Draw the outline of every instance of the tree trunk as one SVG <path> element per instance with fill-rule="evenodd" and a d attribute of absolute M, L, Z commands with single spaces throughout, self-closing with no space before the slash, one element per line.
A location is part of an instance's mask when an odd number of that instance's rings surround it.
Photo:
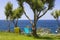
<path fill-rule="evenodd" d="M 17 27 L 17 21 L 16 19 L 15 27 Z"/>
<path fill-rule="evenodd" d="M 37 36 L 36 31 L 36 24 L 35 22 L 32 26 L 32 35 L 36 37 Z"/>
<path fill-rule="evenodd" d="M 32 26 L 32 35 L 36 37 L 38 37 L 37 33 L 36 32 L 37 28 L 36 30 L 36 25 L 38 20 L 37 19 L 37 11 L 35 11 L 34 16 L 34 22 Z"/>
<path fill-rule="evenodd" d="M 14 27 L 17 27 L 18 19 L 14 21 L 13 19 L 12 21 L 14 25 Z"/>
<path fill-rule="evenodd" d="M 10 21 L 8 20 L 7 19 L 8 23 L 8 32 L 10 32 Z"/>
<path fill-rule="evenodd" d="M 58 19 L 56 19 L 57 21 L 58 26 L 60 27 L 60 24 Z"/>
<path fill-rule="evenodd" d="M 56 20 L 58 25 L 58 29 L 57 30 L 59 34 L 60 32 L 60 24 L 58 18 Z"/>
<path fill-rule="evenodd" d="M 17 27 L 18 19 L 18 17 L 15 24 L 15 27 Z"/>

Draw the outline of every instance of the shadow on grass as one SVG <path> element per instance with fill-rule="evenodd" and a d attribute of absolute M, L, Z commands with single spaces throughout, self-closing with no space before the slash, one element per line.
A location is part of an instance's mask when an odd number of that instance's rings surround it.
<path fill-rule="evenodd" d="M 49 37 L 45 37 L 39 36 L 41 37 L 35 37 L 35 39 L 44 39 L 49 40 L 53 40 L 53 38 Z"/>
<path fill-rule="evenodd" d="M 25 36 L 32 37 L 35 39 L 42 39 L 53 40 L 53 38 L 52 37 L 44 36 L 46 37 L 42 36 L 34 36 L 36 37 L 29 35 L 27 35 Z"/>

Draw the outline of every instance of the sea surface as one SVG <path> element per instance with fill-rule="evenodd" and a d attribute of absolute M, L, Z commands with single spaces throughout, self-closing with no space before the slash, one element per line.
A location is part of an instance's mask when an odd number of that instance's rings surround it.
<path fill-rule="evenodd" d="M 58 25 L 56 20 L 39 20 L 37 23 L 37 28 L 43 27 L 41 28 L 47 28 L 51 29 L 51 32 L 54 33 L 55 33 L 56 29 L 57 31 Z M 22 31 L 23 29 L 23 28 L 27 26 L 28 25 L 31 27 L 32 26 L 29 21 L 30 20 L 18 20 L 18 25 L 21 29 Z M 8 29 L 8 21 L 4 20 L 0 20 L 0 31 L 4 31 Z M 12 22 L 10 25 L 10 30 L 13 31 L 14 25 Z"/>

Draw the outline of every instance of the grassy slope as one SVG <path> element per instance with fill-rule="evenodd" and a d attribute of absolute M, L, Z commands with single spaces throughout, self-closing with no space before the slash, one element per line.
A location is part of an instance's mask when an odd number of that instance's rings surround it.
<path fill-rule="evenodd" d="M 29 40 L 33 39 L 34 40 L 34 38 L 32 37 L 30 37 L 22 35 L 12 33 L 0 32 L 0 40 Z"/>
<path fill-rule="evenodd" d="M 60 40 L 60 36 L 58 35 L 59 36 L 54 35 L 53 37 L 53 35 L 49 35 L 41 36 L 40 39 L 35 38 L 33 37 L 29 37 L 25 35 L 21 35 L 12 33 L 2 32 L 0 32 L 0 40 L 50 40 L 48 39 L 53 40 Z"/>

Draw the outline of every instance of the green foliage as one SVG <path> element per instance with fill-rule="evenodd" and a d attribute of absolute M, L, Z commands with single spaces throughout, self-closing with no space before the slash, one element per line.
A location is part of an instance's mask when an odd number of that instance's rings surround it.
<path fill-rule="evenodd" d="M 54 6 L 54 4 L 55 0 L 46 0 L 46 3 L 48 3 L 48 9 L 52 9 Z"/>
<path fill-rule="evenodd" d="M 59 22 L 60 10 L 56 10 L 51 13 L 51 14 L 56 20 L 58 25 L 57 32 L 58 33 L 60 33 L 60 22 Z"/>
<path fill-rule="evenodd" d="M 14 10 L 13 11 L 13 18 L 12 16 L 13 19 L 20 18 L 21 18 L 22 14 L 23 16 L 23 12 L 22 9 L 23 11 L 22 7 L 20 7 Z"/>
<path fill-rule="evenodd" d="M 39 19 L 40 18 L 45 15 L 47 11 L 52 9 L 54 6 L 54 1 L 56 0 L 17 0 L 19 5 L 21 6 L 19 7 L 22 7 L 24 11 L 23 11 L 25 15 L 30 21 L 30 22 L 32 25 L 32 29 L 33 31 L 32 32 L 33 36 L 37 37 L 35 36 L 37 36 L 36 33 L 36 26 L 37 22 Z M 31 20 L 27 15 L 23 7 L 23 4 L 24 2 L 28 4 L 29 4 L 29 5 L 34 13 L 34 22 L 31 21 Z M 42 15 L 40 15 L 41 13 L 42 11 Z"/>
<path fill-rule="evenodd" d="M 9 2 L 8 2 L 5 7 L 5 10 L 6 20 L 10 20 L 10 19 L 12 15 L 12 9 L 13 5 Z M 10 22 L 8 22 L 8 30 L 10 33 Z"/>
<path fill-rule="evenodd" d="M 25 0 L 17 0 L 19 5 L 22 6 L 22 5 Z M 20 3 L 19 4 L 19 2 L 20 2 Z"/>
<path fill-rule="evenodd" d="M 12 9 L 13 5 L 9 2 L 8 2 L 5 7 L 5 13 L 7 20 L 8 18 L 12 19 L 21 18 L 21 17 L 23 13 L 23 11 L 22 7 L 18 7 L 17 9 L 13 10 L 12 11 L 13 7 Z"/>
<path fill-rule="evenodd" d="M 56 19 L 58 19 L 60 15 L 60 10 L 56 10 L 52 12 L 51 15 Z"/>
<path fill-rule="evenodd" d="M 6 5 L 5 7 L 5 15 L 6 15 L 6 19 L 11 21 L 10 22 L 13 22 L 14 23 L 14 25 L 17 25 L 17 23 L 19 18 L 21 18 L 22 15 L 23 15 L 23 10 L 22 7 L 19 7 L 16 9 L 13 10 L 12 6 L 13 7 L 13 4 L 10 3 L 9 1 Z M 16 20 L 16 23 L 14 22 L 15 19 L 18 19 Z M 10 24 L 10 23 L 9 24 Z M 10 25 L 9 25 L 10 26 Z"/>
<path fill-rule="evenodd" d="M 12 15 L 12 7 L 13 5 L 9 2 L 8 2 L 5 7 L 5 11 L 6 19 L 8 19 L 8 17 Z"/>
<path fill-rule="evenodd" d="M 54 2 L 55 0 L 17 0 L 20 6 L 22 6 L 23 5 L 23 2 L 27 2 L 29 4 L 32 9 L 33 10 L 35 11 L 36 8 L 37 11 L 40 11 L 41 10 L 42 11 L 42 9 L 44 9 L 45 7 L 44 5 L 47 5 L 48 6 L 48 9 L 52 9 L 54 5 Z M 47 4 L 48 4 L 48 5 Z"/>

